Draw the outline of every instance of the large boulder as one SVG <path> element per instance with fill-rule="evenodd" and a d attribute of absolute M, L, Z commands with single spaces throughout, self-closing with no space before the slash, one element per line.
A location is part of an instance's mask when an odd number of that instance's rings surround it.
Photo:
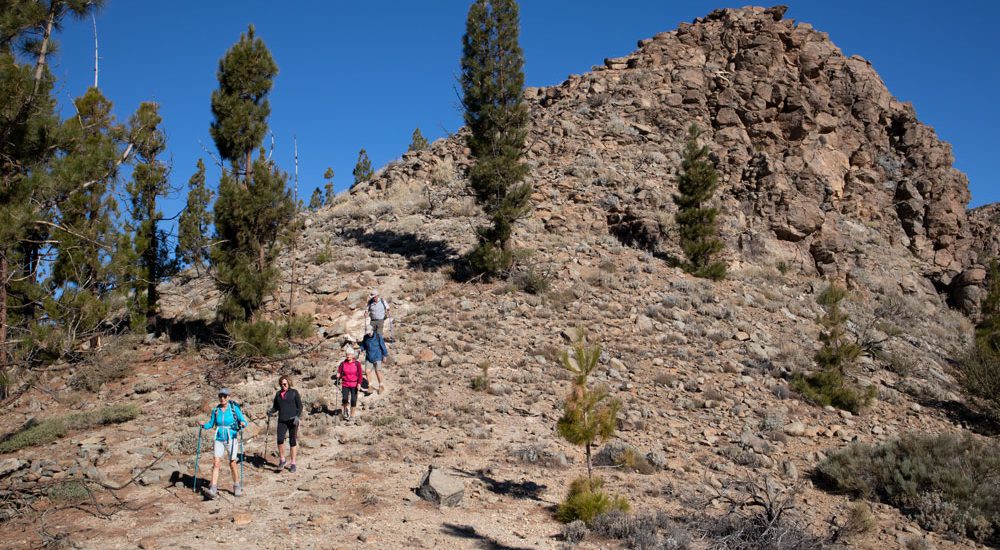
<path fill-rule="evenodd" d="M 417 490 L 417 494 L 425 500 L 441 506 L 457 506 L 464 495 L 464 482 L 460 479 L 441 470 L 431 465 L 423 477 Z"/>

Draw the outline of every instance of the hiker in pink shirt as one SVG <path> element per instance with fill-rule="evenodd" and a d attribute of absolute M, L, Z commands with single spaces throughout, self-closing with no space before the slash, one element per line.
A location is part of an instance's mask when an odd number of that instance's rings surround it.
<path fill-rule="evenodd" d="M 355 417 L 355 412 L 357 401 L 358 392 L 362 383 L 363 375 L 363 368 L 361 362 L 356 359 L 356 353 L 353 348 L 349 347 L 345 349 L 345 358 L 338 367 L 337 372 L 337 381 L 341 384 L 342 398 L 342 418 L 349 419 Z M 348 410 L 348 404 L 350 401 L 350 410 Z"/>

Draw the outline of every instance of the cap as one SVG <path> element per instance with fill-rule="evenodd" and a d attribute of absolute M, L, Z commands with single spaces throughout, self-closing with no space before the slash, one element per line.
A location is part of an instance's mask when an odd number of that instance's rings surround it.
<path fill-rule="evenodd" d="M 219 396 L 229 396 L 230 392 L 228 388 L 221 388 L 218 393 Z"/>
<path fill-rule="evenodd" d="M 356 356 L 356 353 L 352 346 L 348 346 L 344 348 L 344 350 L 347 355 Z"/>
<path fill-rule="evenodd" d="M 369 296 L 372 297 L 378 296 L 379 294 L 378 290 L 376 289 L 371 289 Z"/>

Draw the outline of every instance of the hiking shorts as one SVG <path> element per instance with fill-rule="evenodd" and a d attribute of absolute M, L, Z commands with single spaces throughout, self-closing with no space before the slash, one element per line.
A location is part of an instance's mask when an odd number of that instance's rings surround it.
<path fill-rule="evenodd" d="M 383 330 L 385 319 L 371 319 L 371 325 L 374 332 L 380 335 L 383 335 Z"/>
<path fill-rule="evenodd" d="M 229 461 L 236 461 L 239 454 L 239 442 L 236 438 L 228 441 L 222 441 L 216 440 L 214 443 L 214 456 L 217 458 L 221 458 L 229 454 Z"/>
<path fill-rule="evenodd" d="M 286 434 L 288 435 L 290 448 L 297 446 L 297 427 L 293 420 L 280 421 L 280 419 L 277 424 L 277 445 L 282 445 L 285 440 Z"/>
<path fill-rule="evenodd" d="M 370 361 L 366 361 L 366 365 L 370 365 L 373 371 L 374 370 L 377 374 L 379 371 L 379 369 L 382 363 L 382 361 L 376 361 L 372 362 Z"/>
<path fill-rule="evenodd" d="M 351 407 L 355 407 L 357 403 L 358 387 L 349 388 L 351 387 L 342 386 L 342 405 L 346 405 L 350 402 Z"/>

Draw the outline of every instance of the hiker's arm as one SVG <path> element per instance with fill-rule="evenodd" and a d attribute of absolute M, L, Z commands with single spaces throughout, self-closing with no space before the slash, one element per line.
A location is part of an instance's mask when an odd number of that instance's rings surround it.
<path fill-rule="evenodd" d="M 303 407 L 301 399 L 299 394 L 296 390 L 294 400 L 296 407 L 296 417 L 301 417 L 303 411 Z"/>
<path fill-rule="evenodd" d="M 378 343 L 381 349 L 383 356 L 386 357 L 390 354 L 384 340 L 385 339 L 380 337 L 378 340 Z"/>
<path fill-rule="evenodd" d="M 213 409 L 212 413 L 208 422 L 203 425 L 203 429 L 210 429 L 214 427 L 215 427 L 215 410 Z"/>

